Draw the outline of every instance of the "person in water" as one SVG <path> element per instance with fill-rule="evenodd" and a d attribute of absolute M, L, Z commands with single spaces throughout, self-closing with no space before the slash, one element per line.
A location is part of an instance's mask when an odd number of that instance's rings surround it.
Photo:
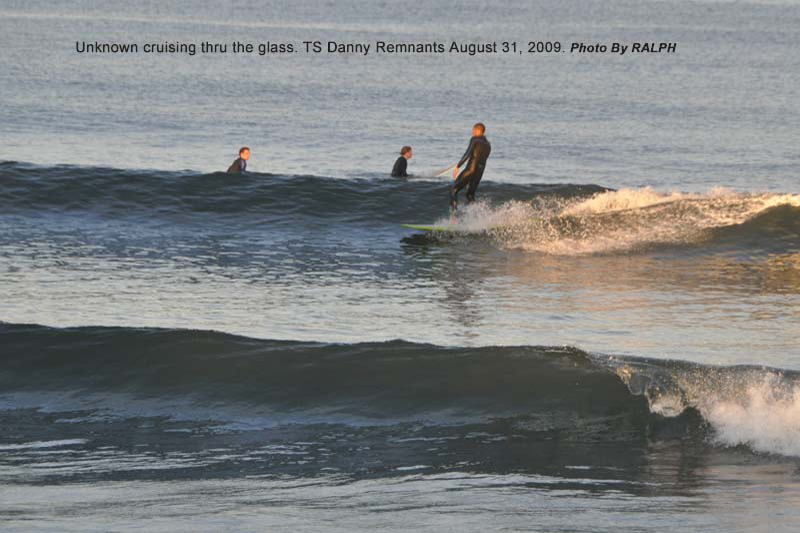
<path fill-rule="evenodd" d="M 468 203 L 474 202 L 477 189 L 484 172 L 487 160 L 491 152 L 491 146 L 485 136 L 485 125 L 477 122 L 472 129 L 472 136 L 467 149 L 460 161 L 456 165 L 453 172 L 454 181 L 450 190 L 450 203 L 453 210 L 457 209 L 458 202 L 457 198 L 458 194 L 462 189 L 467 188 L 466 197 Z M 459 175 L 459 168 L 466 163 L 464 170 Z"/>
<path fill-rule="evenodd" d="M 227 170 L 227 174 L 235 174 L 242 173 L 246 171 L 247 161 L 250 156 L 250 151 L 249 147 L 244 147 L 240 148 L 239 152 L 239 156 L 230 166 Z"/>
<path fill-rule="evenodd" d="M 412 158 L 413 155 L 411 146 L 403 146 L 400 152 L 400 156 L 395 162 L 391 172 L 391 177 L 408 177 L 407 168 L 407 164 L 408 160 Z"/>

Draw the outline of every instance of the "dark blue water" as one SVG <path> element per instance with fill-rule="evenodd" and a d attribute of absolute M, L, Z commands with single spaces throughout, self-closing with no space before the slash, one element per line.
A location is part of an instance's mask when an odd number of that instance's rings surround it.
<path fill-rule="evenodd" d="M 119 2 L 11 2 L 0 5 L 0 518 L 3 530 L 99 530 L 442 531 L 648 531 L 669 524 L 674 530 L 793 531 L 798 523 L 800 436 L 800 196 L 797 192 L 800 10 L 792 3 L 574 2 L 496 5 L 431 2 L 413 7 L 350 1 L 328 5 L 245 1 L 235 5 L 174 1 L 146 7 Z M 370 41 L 529 40 L 678 41 L 678 54 L 645 56 L 210 56 L 78 55 L 74 41 Z M 485 121 L 494 150 L 475 204 L 448 215 L 448 179 L 435 173 L 458 159 L 476 120 Z M 413 145 L 409 181 L 386 177 L 400 146 Z M 253 148 L 247 175 L 223 175 L 243 143 Z M 406 223 L 446 225 L 449 231 L 432 235 L 402 227 Z"/>

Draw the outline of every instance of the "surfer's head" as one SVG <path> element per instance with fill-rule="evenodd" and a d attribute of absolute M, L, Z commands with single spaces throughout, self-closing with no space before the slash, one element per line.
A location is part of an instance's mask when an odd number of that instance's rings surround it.
<path fill-rule="evenodd" d="M 485 134 L 485 129 L 486 129 L 484 124 L 479 122 L 479 123 L 474 124 L 472 128 L 472 136 L 481 136 Z"/>
<path fill-rule="evenodd" d="M 413 155 L 411 146 L 403 146 L 399 154 L 407 159 L 411 159 Z"/>
<path fill-rule="evenodd" d="M 239 153 L 239 157 L 243 160 L 247 161 L 249 159 L 250 155 L 250 151 L 249 147 L 244 147 L 240 148 Z"/>

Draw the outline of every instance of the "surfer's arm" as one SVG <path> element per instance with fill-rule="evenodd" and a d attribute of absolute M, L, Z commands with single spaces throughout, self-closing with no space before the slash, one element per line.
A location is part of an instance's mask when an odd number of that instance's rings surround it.
<path fill-rule="evenodd" d="M 468 160 L 471 155 L 473 151 L 475 140 L 471 139 L 469 144 L 464 154 L 461 159 L 456 165 L 456 170 L 460 167 Z"/>
<path fill-rule="evenodd" d="M 458 177 L 460 167 L 471 157 L 473 151 L 475 139 L 471 139 L 469 144 L 464 154 L 459 162 L 455 166 L 453 170 L 453 174 L 452 176 L 454 180 Z"/>

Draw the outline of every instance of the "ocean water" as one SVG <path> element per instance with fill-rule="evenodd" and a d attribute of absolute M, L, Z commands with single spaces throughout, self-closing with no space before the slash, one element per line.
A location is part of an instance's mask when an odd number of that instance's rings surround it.
<path fill-rule="evenodd" d="M 800 7 L 794 2 L 430 2 L 401 5 L 369 2 L 73 2 L 4 0 L 0 10 L 0 530 L 468 531 L 797 531 L 800 527 L 800 101 Z M 676 41 L 676 54 L 628 55 L 551 54 L 531 55 L 139 55 L 77 54 L 74 42 L 232 42 L 472 42 L 550 40 L 570 42 Z M 434 174 L 459 158 L 478 119 L 485 122 L 493 150 L 477 201 L 450 218 L 446 179 Z M 387 178 L 400 146 L 414 146 L 408 181 Z M 253 149 L 247 175 L 222 173 L 245 143 Z M 401 227 L 405 223 L 449 225 L 456 231 L 431 235 Z"/>

